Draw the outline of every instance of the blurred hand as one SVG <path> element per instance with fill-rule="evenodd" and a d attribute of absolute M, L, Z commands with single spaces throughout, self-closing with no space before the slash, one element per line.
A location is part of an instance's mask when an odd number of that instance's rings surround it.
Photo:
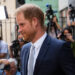
<path fill-rule="evenodd" d="M 74 41 L 71 34 L 69 33 L 65 35 L 67 40 L 73 42 Z"/>
<path fill-rule="evenodd" d="M 9 61 L 6 59 L 0 59 L 0 63 L 2 64 L 6 64 L 4 65 L 9 64 Z"/>

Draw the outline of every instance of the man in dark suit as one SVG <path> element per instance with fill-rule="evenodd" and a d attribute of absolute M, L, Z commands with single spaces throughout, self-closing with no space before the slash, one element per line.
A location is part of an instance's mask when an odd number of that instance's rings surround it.
<path fill-rule="evenodd" d="M 75 75 L 75 57 L 74 59 L 73 54 L 71 48 L 68 46 L 67 46 L 66 42 L 51 38 L 46 32 L 45 28 L 44 27 L 44 14 L 41 9 L 37 6 L 33 4 L 25 4 L 23 5 L 16 10 L 16 19 L 19 26 L 19 31 L 23 36 L 25 40 L 29 42 L 30 43 L 28 43 L 22 47 L 21 54 L 21 67 L 22 75 Z"/>

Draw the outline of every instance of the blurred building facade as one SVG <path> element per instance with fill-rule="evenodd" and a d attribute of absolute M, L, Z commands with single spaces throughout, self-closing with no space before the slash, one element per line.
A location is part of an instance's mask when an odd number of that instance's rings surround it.
<path fill-rule="evenodd" d="M 58 11 L 58 0 L 25 0 L 26 3 L 30 3 L 37 4 L 43 11 L 45 14 L 47 7 L 46 6 L 47 4 L 51 5 L 53 10 L 56 11 Z M 60 14 L 56 13 L 57 16 L 60 16 L 58 15 Z"/>
<path fill-rule="evenodd" d="M 23 2 L 20 4 L 20 2 L 19 1 L 21 1 L 21 0 L 0 0 L 0 7 L 1 5 L 6 6 L 7 12 L 8 13 L 8 18 L 3 20 L 0 20 L 0 36 L 2 36 L 3 40 L 7 42 L 9 46 L 13 40 L 15 40 L 17 38 L 17 23 L 16 22 L 15 16 L 14 14 L 17 7 L 19 7 L 21 4 L 25 4 Z M 23 1 L 23 0 L 22 0 Z"/>
<path fill-rule="evenodd" d="M 8 15 L 8 18 L 4 20 L 1 20 L 0 24 L 1 23 L 0 25 L 2 26 L 1 35 L 4 41 L 6 41 L 9 45 L 14 38 L 15 40 L 15 21 L 16 23 L 15 19 L 14 14 L 16 8 L 16 4 L 15 0 L 0 0 L 0 5 L 6 6 Z"/>
<path fill-rule="evenodd" d="M 59 7 L 60 19 L 61 22 L 60 23 L 63 29 L 66 25 L 67 27 L 67 19 L 68 15 L 67 17 L 67 11 L 69 7 L 70 4 L 73 4 L 71 5 L 75 7 L 75 0 L 59 0 Z"/>
<path fill-rule="evenodd" d="M 51 5 L 52 9 L 54 11 L 53 15 L 54 13 L 57 17 L 59 21 L 59 14 L 58 9 L 59 11 L 58 6 L 58 0 L 25 0 L 26 3 L 31 3 L 36 4 L 42 9 L 45 14 L 46 14 L 47 9 L 47 5 Z M 45 23 L 46 27 L 48 22 L 47 21 L 47 17 L 45 20 Z M 51 15 L 50 14 L 50 16 L 51 16 Z"/>

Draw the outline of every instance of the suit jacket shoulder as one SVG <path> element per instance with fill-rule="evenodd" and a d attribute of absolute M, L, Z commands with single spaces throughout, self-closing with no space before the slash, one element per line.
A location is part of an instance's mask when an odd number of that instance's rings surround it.
<path fill-rule="evenodd" d="M 28 43 L 24 45 L 21 50 L 21 54 L 23 55 L 23 53 L 28 51 L 31 45 L 31 43 Z"/>

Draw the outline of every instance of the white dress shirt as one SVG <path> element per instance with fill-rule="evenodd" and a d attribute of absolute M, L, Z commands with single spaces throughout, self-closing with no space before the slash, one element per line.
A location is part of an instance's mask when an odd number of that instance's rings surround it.
<path fill-rule="evenodd" d="M 33 69 L 35 66 L 36 60 L 38 56 L 40 49 L 47 35 L 46 31 L 43 36 L 34 43 L 30 43 L 35 46 L 34 57 Z M 31 47 L 30 50 L 31 52 Z"/>

